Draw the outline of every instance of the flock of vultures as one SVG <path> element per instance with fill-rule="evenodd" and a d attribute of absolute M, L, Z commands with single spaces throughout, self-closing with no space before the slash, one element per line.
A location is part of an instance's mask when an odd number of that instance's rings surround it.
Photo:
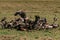
<path fill-rule="evenodd" d="M 0 27 L 1 25 L 2 29 L 15 29 L 23 31 L 28 30 L 35 30 L 46 29 L 50 29 L 59 27 L 59 25 L 55 23 L 57 21 L 57 18 L 55 17 L 53 18 L 54 22 L 54 23 L 50 24 L 48 23 L 46 18 L 41 19 L 40 16 L 36 15 L 34 16 L 35 18 L 36 19 L 32 20 L 27 17 L 25 12 L 23 11 L 17 11 L 14 15 L 14 16 L 18 16 L 19 14 L 20 18 L 16 18 L 8 22 L 6 20 L 7 18 L 6 17 L 2 18 L 0 22 Z"/>

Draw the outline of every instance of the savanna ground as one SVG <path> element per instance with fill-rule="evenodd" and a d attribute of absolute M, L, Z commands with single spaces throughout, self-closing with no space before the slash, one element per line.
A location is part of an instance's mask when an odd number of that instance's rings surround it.
<path fill-rule="evenodd" d="M 46 17 L 48 21 L 48 23 L 51 23 L 49 24 L 53 23 L 53 18 L 55 13 L 57 15 L 58 21 L 56 23 L 60 24 L 60 0 L 0 0 L 0 19 L 4 18 L 2 17 L 7 17 L 7 21 L 9 21 L 13 19 L 14 19 L 14 14 L 17 10 L 24 9 L 22 10 L 26 11 L 27 16 L 32 19 L 34 19 L 34 15 L 39 15 L 41 17 Z M 60 40 L 60 27 L 59 27 L 55 29 L 44 30 L 36 31 L 29 32 L 25 31 L 18 31 L 14 29 L 13 30 L 7 29 L 1 29 L 0 27 L 0 40 Z M 31 15 L 32 17 L 33 18 L 30 17 Z"/>

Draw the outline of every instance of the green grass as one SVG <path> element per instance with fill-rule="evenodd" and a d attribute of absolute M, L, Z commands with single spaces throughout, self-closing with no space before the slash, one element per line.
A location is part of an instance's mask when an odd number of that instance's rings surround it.
<path fill-rule="evenodd" d="M 14 15 L 14 14 L 17 10 L 24 9 L 22 10 L 26 11 L 26 15 L 30 18 L 31 15 L 33 17 L 30 19 L 34 19 L 34 15 L 39 15 L 41 17 L 46 17 L 49 24 L 50 22 L 50 25 L 53 21 L 54 14 L 56 14 L 58 18 L 57 24 L 58 23 L 60 26 L 60 0 L 54 0 L 56 1 L 49 0 L 51 1 L 46 0 L 48 1 L 44 0 L 45 1 L 41 0 L 43 1 L 39 0 L 38 1 L 34 0 L 24 0 L 26 1 L 22 0 L 23 1 L 19 0 L 0 0 L 0 21 L 5 15 L 7 17 L 7 21 L 9 21 L 15 18 Z M 50 40 L 48 39 L 56 40 L 60 40 L 60 27 L 59 27 L 55 29 L 44 30 L 36 31 L 33 30 L 32 32 L 22 31 L 18 31 L 14 29 L 13 30 L 7 29 L 0 29 L 0 40 L 4 40 L 2 39 L 6 40 L 10 40 L 8 39 L 12 40 L 21 40 L 19 39 L 24 40 L 22 39 L 31 40 L 48 40 L 46 39 Z M 39 12 L 36 12 L 37 11 Z M 7 35 L 8 35 L 8 36 L 7 37 Z M 6 38 L 5 39 L 5 37 L 6 37 Z M 9 37 L 10 38 L 8 38 L 8 37 Z"/>

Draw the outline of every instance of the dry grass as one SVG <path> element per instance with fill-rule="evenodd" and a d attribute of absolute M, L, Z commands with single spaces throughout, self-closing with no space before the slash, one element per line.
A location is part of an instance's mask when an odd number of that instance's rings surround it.
<path fill-rule="evenodd" d="M 48 0 L 50 1 L 46 0 L 41 0 L 43 1 L 37 0 L 38 1 L 34 0 L 24 0 L 26 1 L 22 0 L 23 1 L 19 0 L 0 0 L 0 19 L 1 19 L 5 16 L 6 16 L 8 21 L 12 20 L 10 19 L 14 19 L 14 18 L 13 14 L 18 10 L 23 9 L 26 13 L 29 18 L 30 18 L 31 15 L 33 17 L 30 19 L 34 19 L 34 15 L 39 15 L 41 17 L 46 17 L 49 23 L 52 23 L 53 21 L 54 14 L 56 14 L 58 18 L 58 19 L 57 23 L 60 24 L 60 0 Z M 23 31 L 19 31 L 6 29 L 2 30 L 4 29 L 0 29 L 0 40 L 60 40 L 60 26 L 59 28 L 46 30 L 35 31 L 29 32 Z"/>

